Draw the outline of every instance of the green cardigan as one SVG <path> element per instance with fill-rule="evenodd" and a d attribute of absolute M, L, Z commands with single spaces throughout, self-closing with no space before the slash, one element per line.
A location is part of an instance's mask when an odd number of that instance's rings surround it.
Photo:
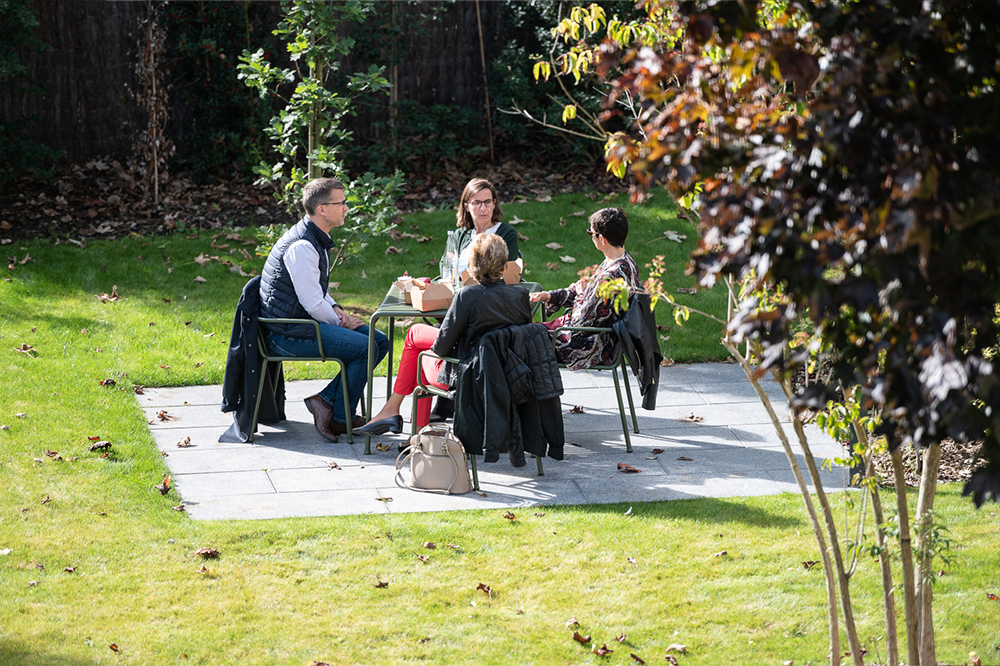
<path fill-rule="evenodd" d="M 508 261 L 514 261 L 519 257 L 518 236 L 516 229 L 508 223 L 501 222 L 496 234 L 500 236 L 505 242 L 508 248 Z M 454 235 L 458 252 L 460 255 L 471 242 L 473 229 L 462 228 L 457 230 Z"/>

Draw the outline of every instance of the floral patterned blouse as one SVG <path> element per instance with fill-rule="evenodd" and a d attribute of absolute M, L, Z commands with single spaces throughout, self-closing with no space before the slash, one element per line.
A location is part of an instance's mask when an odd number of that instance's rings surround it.
<path fill-rule="evenodd" d="M 611 304 L 598 297 L 596 291 L 599 284 L 607 280 L 623 278 L 632 292 L 641 290 L 636 263 L 627 252 L 615 260 L 604 259 L 590 280 L 581 280 L 564 289 L 549 291 L 549 300 L 546 304 L 546 315 L 549 316 L 564 306 L 567 310 L 560 325 L 570 326 L 610 327 L 618 317 Z M 609 364 L 614 360 L 617 350 L 617 337 L 612 333 L 589 334 L 580 332 L 562 332 L 557 335 L 555 342 L 556 355 L 560 363 L 564 364 L 571 370 L 578 370 L 601 364 Z"/>

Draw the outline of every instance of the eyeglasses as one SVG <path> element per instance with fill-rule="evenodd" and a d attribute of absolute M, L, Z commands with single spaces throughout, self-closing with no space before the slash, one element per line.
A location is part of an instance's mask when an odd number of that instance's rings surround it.
<path fill-rule="evenodd" d="M 323 202 L 317 205 L 347 205 L 347 200 L 345 199 L 339 202 Z"/>
<path fill-rule="evenodd" d="M 586 231 L 591 237 L 598 236 L 602 235 L 592 229 L 588 228 Z"/>
<path fill-rule="evenodd" d="M 470 206 L 478 208 L 488 207 L 494 205 L 495 199 L 491 198 L 486 200 L 471 200 L 468 202 Z"/>

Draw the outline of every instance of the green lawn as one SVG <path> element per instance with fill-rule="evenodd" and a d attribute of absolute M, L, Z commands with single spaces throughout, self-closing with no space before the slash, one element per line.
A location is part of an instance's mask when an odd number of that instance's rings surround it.
<path fill-rule="evenodd" d="M 0 664 L 195 664 L 422 663 L 635 663 L 629 653 L 659 664 L 671 643 L 686 645 L 680 664 L 823 662 L 827 648 L 822 569 L 801 565 L 820 558 L 798 496 L 525 509 L 511 522 L 495 511 L 260 521 L 195 522 L 173 509 L 179 498 L 153 489 L 167 472 L 132 393 L 133 387 L 221 383 L 234 305 L 246 278 L 214 259 L 202 266 L 194 259 L 204 254 L 259 270 L 262 259 L 245 260 L 239 251 L 253 231 L 181 231 L 172 236 L 105 241 L 12 244 L 3 246 L 16 265 L 0 283 L 0 455 Z M 955 487 L 945 486 L 936 509 L 955 539 L 954 562 L 934 589 L 940 661 L 962 664 L 976 650 L 984 664 L 1000 662 L 997 587 L 998 510 L 993 504 L 977 512 Z M 568 285 L 579 269 L 601 259 L 584 232 L 587 214 L 604 204 L 585 195 L 562 195 L 547 203 L 504 204 L 506 218 L 517 218 L 529 278 L 551 288 Z M 371 312 L 397 274 L 433 275 L 453 211 L 406 215 L 399 230 L 415 237 L 378 241 L 331 277 L 346 308 Z M 632 224 L 628 248 L 642 268 L 655 253 L 669 256 L 669 289 L 694 285 L 682 271 L 696 234 L 660 198 L 645 208 L 625 206 Z M 717 327 L 699 328 L 697 315 L 681 329 L 663 308 L 664 355 L 682 361 L 724 358 Z M 884 655 L 875 563 L 866 560 L 855 580 L 855 610 L 870 662 Z M 677 299 L 720 315 L 726 306 L 718 288 Z M 290 378 L 320 377 L 326 368 L 292 363 Z M 113 443 L 107 456 L 89 450 L 93 437 Z M 202 561 L 198 548 L 218 548 L 221 558 Z M 661 237 L 667 229 L 689 236 L 682 244 Z M 589 651 L 594 643 L 615 650 L 606 658 Z M 115 288 L 121 300 L 104 302 L 97 297 Z M 587 646 L 572 640 L 573 631 L 593 638 Z M 838 515 L 854 511 L 837 495 Z M 385 254 L 390 244 L 403 254 Z"/>

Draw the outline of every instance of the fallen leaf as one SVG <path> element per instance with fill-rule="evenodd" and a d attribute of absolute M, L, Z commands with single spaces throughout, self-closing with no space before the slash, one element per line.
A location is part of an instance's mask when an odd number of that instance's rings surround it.
<path fill-rule="evenodd" d="M 573 640 L 574 640 L 582 644 L 586 644 L 591 642 L 591 635 L 583 636 L 578 632 L 574 632 L 573 636 Z"/>
<path fill-rule="evenodd" d="M 388 255 L 393 254 L 401 254 L 402 250 L 395 246 L 388 246 L 385 251 L 384 254 Z"/>
<path fill-rule="evenodd" d="M 330 469 L 341 469 L 338 463 L 334 461 L 333 461 L 328 464 Z"/>
<path fill-rule="evenodd" d="M 652 455 L 658 455 L 664 452 L 664 450 L 659 448 L 654 448 L 651 452 Z"/>
<path fill-rule="evenodd" d="M 379 451 L 387 451 L 391 449 L 392 447 L 392 443 L 384 444 L 381 441 L 376 444 L 376 449 Z"/>
<path fill-rule="evenodd" d="M 393 497 L 377 497 L 376 500 L 385 503 L 393 501 Z"/>
<path fill-rule="evenodd" d="M 641 470 L 627 464 L 619 462 L 617 468 L 619 472 L 626 473 L 640 473 Z"/>
<path fill-rule="evenodd" d="M 28 414 L 20 412 L 15 414 L 15 417 L 20 419 L 24 419 L 28 416 L 26 415 Z"/>
<path fill-rule="evenodd" d="M 433 550 L 437 548 L 436 544 L 432 542 L 427 542 L 423 543 L 424 547 L 430 550 Z"/>
<path fill-rule="evenodd" d="M 548 262 L 547 261 L 546 266 L 548 270 L 558 270 L 560 267 L 558 263 L 554 262 Z"/>
<path fill-rule="evenodd" d="M 160 421 L 166 422 L 179 420 L 179 418 L 175 416 L 169 414 L 167 410 L 161 410 L 155 413 Z M 170 366 L 165 366 L 168 368 Z"/>
<path fill-rule="evenodd" d="M 491 600 L 492 598 L 492 590 L 490 586 L 483 583 L 479 583 L 476 589 L 478 591 L 480 590 L 484 592 L 488 595 Z"/>
<path fill-rule="evenodd" d="M 803 568 L 807 570 L 819 563 L 816 561 L 804 561 L 800 564 L 802 564 Z"/>
<path fill-rule="evenodd" d="M 582 414 L 584 413 L 584 409 L 582 405 L 576 405 L 569 410 L 569 413 L 574 414 Z"/>
<path fill-rule="evenodd" d="M 530 240 L 531 239 L 519 231 L 517 232 L 518 236 L 518 240 L 521 242 L 529 242 Z"/>
<path fill-rule="evenodd" d="M 508 510 L 504 512 L 503 517 L 508 520 L 513 521 L 516 519 L 516 515 L 512 512 Z"/>
<path fill-rule="evenodd" d="M 725 550 L 719 552 L 714 554 L 714 557 L 718 557 L 727 556 L 728 552 Z"/>
<path fill-rule="evenodd" d="M 207 282 L 207 280 L 201 276 L 195 276 L 194 281 L 199 283 L 203 283 Z"/>
<path fill-rule="evenodd" d="M 182 512 L 186 511 L 186 508 L 184 504 L 181 504 L 176 506 L 172 507 L 172 510 Z"/>
<path fill-rule="evenodd" d="M 558 223 L 560 227 L 564 227 L 567 225 L 567 221 L 563 218 L 561 216 Z"/>
<path fill-rule="evenodd" d="M 624 633 L 615 637 L 616 642 L 620 644 L 624 643 L 627 638 L 627 634 Z"/>
<path fill-rule="evenodd" d="M 112 387 L 116 386 L 117 382 L 113 379 L 108 379 L 99 381 L 100 386 Z"/>
<path fill-rule="evenodd" d="M 421 554 L 416 554 L 417 559 L 418 559 L 425 563 L 429 563 L 431 558 L 427 555 Z"/>
<path fill-rule="evenodd" d="M 630 657 L 636 662 L 641 665 L 646 663 L 645 661 L 633 653 L 630 653 Z"/>
<path fill-rule="evenodd" d="M 689 457 L 685 456 L 679 456 L 677 459 L 677 460 L 682 461 L 693 461 L 693 459 Z"/>
<path fill-rule="evenodd" d="M 670 652 L 675 651 L 682 654 L 686 654 L 687 650 L 686 646 L 682 644 L 673 643 L 666 648 L 666 652 Z"/>
<path fill-rule="evenodd" d="M 672 655 L 668 654 L 663 658 L 672 666 L 678 666 L 678 662 L 676 658 Z"/>
<path fill-rule="evenodd" d="M 160 364 L 158 367 L 162 369 L 164 369 L 169 370 L 171 366 L 167 365 Z"/>
<path fill-rule="evenodd" d="M 89 451 L 94 451 L 110 449 L 113 444 L 109 441 L 98 441 L 98 442 L 89 447 Z"/>
<path fill-rule="evenodd" d="M 165 495 L 170 491 L 170 486 L 171 476 L 166 474 L 162 483 L 153 487 L 160 491 L 161 495 Z"/>
<path fill-rule="evenodd" d="M 694 295 L 697 291 L 697 289 L 692 287 L 693 288 L 684 288 L 682 287 L 677 289 L 678 293 L 690 294 Z"/>
<path fill-rule="evenodd" d="M 378 580 L 375 585 L 376 588 L 385 588 L 389 586 L 389 583 L 385 581 Z"/>
<path fill-rule="evenodd" d="M 212 337 L 216 334 L 215 332 L 211 332 L 211 333 L 203 335 L 204 338 L 208 338 Z"/>
<path fill-rule="evenodd" d="M 12 347 L 13 351 L 26 354 L 27 355 L 33 357 L 37 356 L 37 351 L 30 345 L 26 343 L 22 343 L 19 347 Z"/>
<path fill-rule="evenodd" d="M 214 548 L 202 547 L 195 551 L 194 554 L 199 556 L 205 559 L 217 559 L 220 555 L 220 551 Z"/>
<path fill-rule="evenodd" d="M 595 646 L 592 651 L 595 655 L 603 657 L 611 655 L 614 651 L 602 644 L 599 648 Z"/>
<path fill-rule="evenodd" d="M 564 263 L 573 263 L 577 262 L 575 257 L 568 255 L 564 255 L 566 256 L 560 256 L 560 260 Z"/>
<path fill-rule="evenodd" d="M 571 628 L 574 626 L 579 626 L 579 622 L 578 621 L 575 617 L 571 617 L 570 619 L 566 621 L 566 626 L 567 628 Z"/>
<path fill-rule="evenodd" d="M 574 212 L 570 214 L 570 216 L 577 217 L 586 217 L 587 215 L 585 211 L 584 210 L 580 210 Z"/>
<path fill-rule="evenodd" d="M 176 446 L 180 448 L 188 448 L 192 446 L 190 436 L 188 436 L 178 442 Z"/>
<path fill-rule="evenodd" d="M 634 557 L 629 557 L 628 556 L 627 561 L 633 565 L 637 566 L 637 563 Z"/>
<path fill-rule="evenodd" d="M 202 575 L 210 575 L 212 574 L 212 570 L 208 568 L 205 564 L 202 564 L 202 565 L 196 572 Z"/>
<path fill-rule="evenodd" d="M 989 600 L 997 601 L 1000 600 L 1000 596 L 999 598 L 998 595 L 991 593 L 987 593 L 986 595 Z"/>
<path fill-rule="evenodd" d="M 524 222 L 526 221 L 522 219 L 517 216 L 513 216 L 515 217 L 507 222 L 507 223 L 515 226 Z"/>
<path fill-rule="evenodd" d="M 118 653 L 120 651 L 118 645 L 114 643 L 113 643 L 109 645 L 109 649 L 110 649 L 114 652 Z"/>
<path fill-rule="evenodd" d="M 67 573 L 73 573 L 77 570 L 75 566 L 66 566 L 63 571 Z"/>
<path fill-rule="evenodd" d="M 685 417 L 681 417 L 679 420 L 688 422 L 697 423 L 704 421 L 704 417 L 699 416 L 695 416 L 693 412 L 691 414 Z"/>
<path fill-rule="evenodd" d="M 544 203 L 553 201 L 552 200 L 552 196 L 547 194 L 543 195 L 541 195 L 537 197 L 536 196 L 536 201 Z"/>
<path fill-rule="evenodd" d="M 548 248 L 552 250 L 559 250 L 564 249 L 562 245 L 556 242 L 553 242 L 546 244 L 545 248 Z"/>

